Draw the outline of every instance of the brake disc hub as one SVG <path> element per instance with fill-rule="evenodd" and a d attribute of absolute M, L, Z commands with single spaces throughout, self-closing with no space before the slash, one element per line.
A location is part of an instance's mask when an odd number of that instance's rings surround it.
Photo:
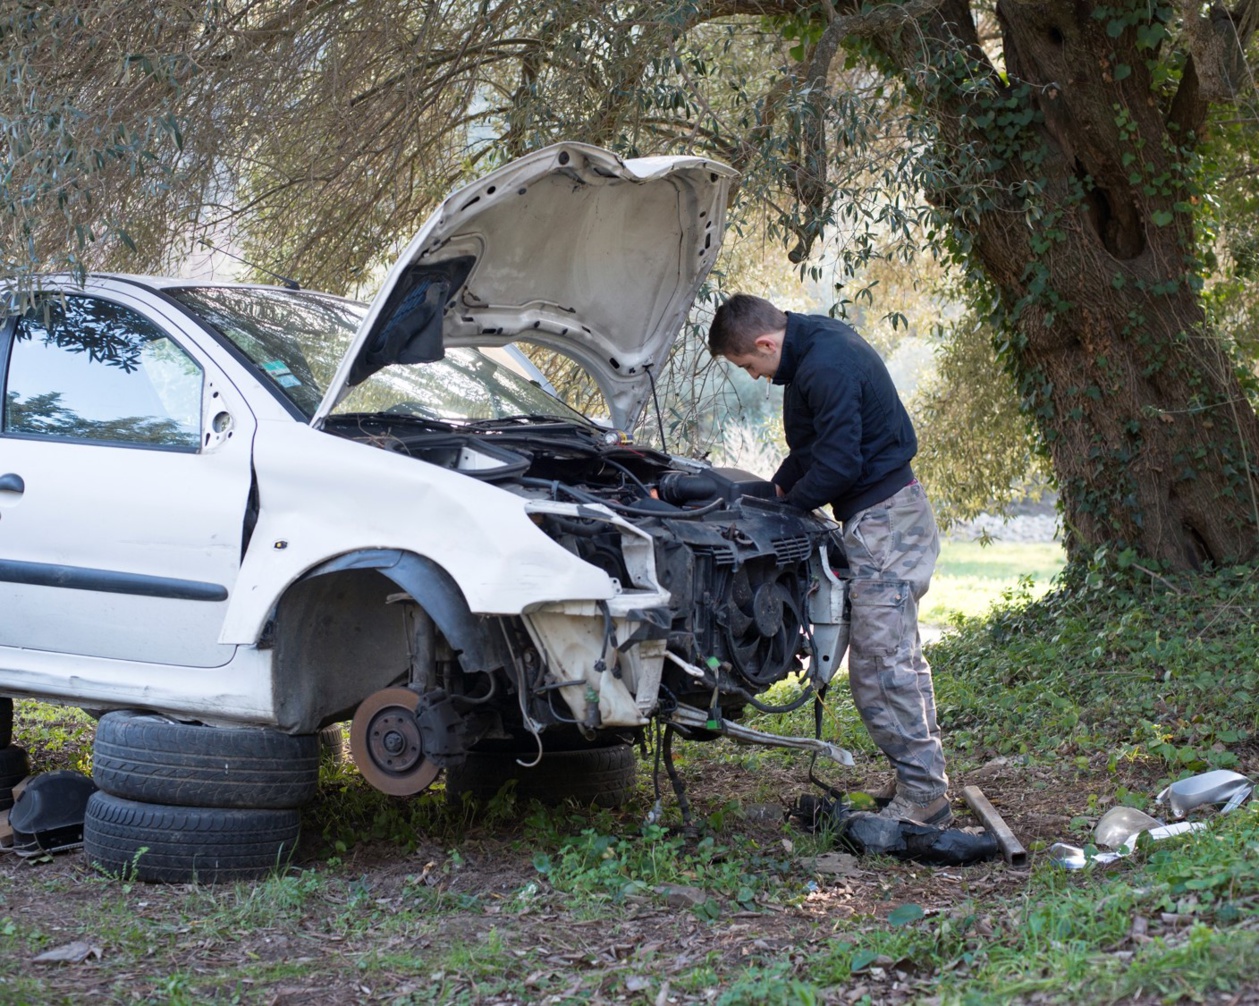
<path fill-rule="evenodd" d="M 417 711 L 419 699 L 416 693 L 404 688 L 390 688 L 376 692 L 361 703 L 351 723 L 351 752 L 358 770 L 372 786 L 390 795 L 411 795 L 424 789 L 433 782 L 440 771 L 439 767 L 425 757 Z"/>

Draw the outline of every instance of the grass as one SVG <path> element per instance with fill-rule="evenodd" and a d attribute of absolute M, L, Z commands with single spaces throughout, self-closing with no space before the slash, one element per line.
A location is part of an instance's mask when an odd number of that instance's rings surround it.
<path fill-rule="evenodd" d="M 942 540 L 941 552 L 929 591 L 923 600 L 920 616 L 921 623 L 930 626 L 945 626 L 958 617 L 973 618 L 985 615 L 993 606 L 1020 589 L 1020 584 L 1030 579 L 1028 597 L 1040 596 L 1049 590 L 1053 579 L 1063 568 L 1066 555 L 1058 542 L 993 542 L 983 546 L 978 541 Z"/>
<path fill-rule="evenodd" d="M 447 802 L 439 791 L 405 802 L 375 794 L 346 766 L 325 765 L 319 802 L 305 812 L 306 840 L 318 851 L 298 869 L 258 884 L 216 888 L 155 888 L 66 871 L 45 883 L 32 869 L 0 878 L 0 1002 L 76 1002 L 75 979 L 90 977 L 103 1002 L 271 1001 L 277 986 L 319 989 L 348 1002 L 369 985 L 381 1001 L 416 1003 L 655 1001 L 659 996 L 682 1003 L 816 1003 L 885 1000 L 973 1004 L 1228 1000 L 1254 988 L 1259 935 L 1259 802 L 1225 817 L 1205 813 L 1206 833 L 1144 847 L 1114 866 L 1066 872 L 1033 851 L 1034 869 L 1017 883 L 1004 871 L 950 871 L 948 884 L 927 870 L 868 860 L 859 878 L 816 879 L 803 860 L 815 838 L 764 829 L 754 835 L 729 793 L 694 793 L 699 835 L 643 822 L 648 793 L 624 812 L 514 805 L 510 793 L 482 811 Z M 1040 597 L 1018 583 L 1029 553 L 1010 552 L 1004 606 L 983 618 L 965 618 L 930 652 L 950 763 L 961 773 L 1003 755 L 1029 789 L 1046 788 L 1063 814 L 1059 837 L 1083 845 L 1104 806 L 1122 802 L 1151 810 L 1150 797 L 1164 782 L 1217 765 L 1254 772 L 1259 688 L 1259 568 L 1237 568 L 1195 578 L 1151 578 L 1115 561 L 1075 575 Z M 717 743 L 682 745 L 684 771 L 710 767 L 723 779 L 749 777 L 739 792 L 758 796 L 792 756 Z M 22 704 L 18 739 L 46 752 L 43 770 L 81 762 L 83 723 L 60 712 L 30 716 Z M 103 958 L 77 968 L 31 972 L 30 957 L 76 937 L 101 943 Z M 839 693 L 827 702 L 824 732 L 861 752 L 863 730 L 849 702 Z M 865 892 L 856 915 L 807 912 L 808 899 L 827 890 Z M 748 716 L 749 723 L 779 732 L 812 733 L 807 706 L 788 718 Z M 663 884 L 696 888 L 708 896 L 683 907 L 666 906 Z M 774 926 L 781 940 L 757 943 Z"/>

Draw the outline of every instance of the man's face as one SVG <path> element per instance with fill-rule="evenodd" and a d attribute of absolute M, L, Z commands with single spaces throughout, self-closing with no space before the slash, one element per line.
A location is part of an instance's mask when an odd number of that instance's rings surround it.
<path fill-rule="evenodd" d="M 771 333 L 757 338 L 751 352 L 744 354 L 724 354 L 726 359 L 735 366 L 741 368 L 754 379 L 764 378 L 772 380 L 778 368 L 781 358 L 781 333 Z"/>

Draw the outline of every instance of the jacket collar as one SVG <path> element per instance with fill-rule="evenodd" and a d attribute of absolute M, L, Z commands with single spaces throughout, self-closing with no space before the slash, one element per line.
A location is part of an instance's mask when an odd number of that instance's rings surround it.
<path fill-rule="evenodd" d="M 806 339 L 802 333 L 805 316 L 787 311 L 787 324 L 781 350 L 780 360 L 772 381 L 776 386 L 790 384 L 794 377 L 799 361 L 805 350 Z"/>

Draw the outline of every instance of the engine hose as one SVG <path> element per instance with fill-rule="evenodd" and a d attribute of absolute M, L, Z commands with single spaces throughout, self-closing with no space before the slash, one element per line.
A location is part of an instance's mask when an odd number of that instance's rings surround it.
<path fill-rule="evenodd" d="M 570 518 L 555 514 L 546 514 L 546 520 L 552 523 L 562 532 L 580 537 L 593 537 L 608 532 L 608 526 L 605 521 L 590 520 L 584 521 L 578 518 Z"/>
<path fill-rule="evenodd" d="M 561 490 L 580 502 L 606 506 L 619 513 L 631 516 L 647 517 L 672 520 L 677 519 L 693 520 L 704 516 L 726 505 L 725 500 L 716 500 L 699 509 L 668 511 L 636 507 L 602 499 L 595 495 L 556 481 L 527 477 L 523 477 L 518 480 L 522 485 L 540 488 L 550 489 L 553 493 Z"/>
<path fill-rule="evenodd" d="M 814 695 L 814 690 L 811 684 L 802 691 L 798 697 L 786 705 L 776 706 L 761 702 L 753 696 L 749 696 L 747 700 L 757 710 L 768 713 L 786 713 L 791 712 L 799 708 Z"/>
<path fill-rule="evenodd" d="M 752 706 L 760 711 L 768 713 L 785 713 L 793 711 L 801 707 L 814 692 L 811 683 L 799 696 L 786 705 L 778 706 L 762 702 L 753 694 L 743 688 L 736 686 L 723 690 L 723 694 L 728 694 Z M 706 686 L 720 687 L 717 681 L 706 675 L 702 683 Z M 666 652 L 666 657 L 674 657 L 672 653 Z"/>
<path fill-rule="evenodd" d="M 606 464 L 618 470 L 634 482 L 645 494 L 650 495 L 650 491 L 646 485 L 626 466 L 606 456 L 602 456 L 598 459 L 604 464 Z"/>
<path fill-rule="evenodd" d="M 678 800 L 679 809 L 681 814 L 683 827 L 689 827 L 692 823 L 690 805 L 685 793 L 685 786 L 675 766 L 672 753 L 672 742 L 677 728 L 671 723 L 665 727 L 663 743 L 663 759 L 666 771 Z"/>

